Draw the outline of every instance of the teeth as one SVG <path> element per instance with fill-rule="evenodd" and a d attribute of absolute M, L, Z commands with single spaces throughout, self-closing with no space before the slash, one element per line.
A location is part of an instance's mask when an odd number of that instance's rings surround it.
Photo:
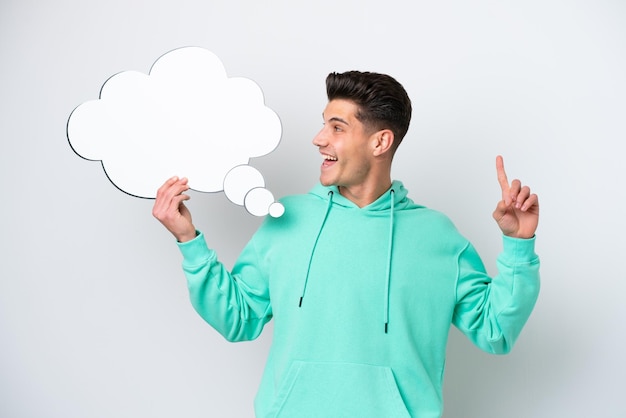
<path fill-rule="evenodd" d="M 323 155 L 323 157 L 325 160 L 336 161 L 337 159 L 336 157 L 328 155 Z"/>

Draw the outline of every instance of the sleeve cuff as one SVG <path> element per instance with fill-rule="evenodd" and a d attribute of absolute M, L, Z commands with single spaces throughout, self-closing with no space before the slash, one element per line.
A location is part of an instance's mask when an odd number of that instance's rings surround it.
<path fill-rule="evenodd" d="M 503 255 L 509 260 L 517 262 L 531 262 L 539 258 L 535 252 L 535 236 L 528 239 L 510 237 L 503 234 Z"/>
<path fill-rule="evenodd" d="M 195 265 L 205 263 L 213 255 L 213 251 L 209 249 L 206 243 L 203 232 L 197 231 L 194 239 L 182 243 L 177 241 L 177 245 L 184 259 L 184 264 L 191 265 Z"/>

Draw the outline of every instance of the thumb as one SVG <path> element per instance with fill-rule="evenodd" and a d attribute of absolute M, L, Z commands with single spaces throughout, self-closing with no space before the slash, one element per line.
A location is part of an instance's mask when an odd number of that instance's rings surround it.
<path fill-rule="evenodd" d="M 499 201 L 492 215 L 494 219 L 498 222 L 504 217 L 507 211 L 511 204 L 507 204 L 504 199 Z"/>

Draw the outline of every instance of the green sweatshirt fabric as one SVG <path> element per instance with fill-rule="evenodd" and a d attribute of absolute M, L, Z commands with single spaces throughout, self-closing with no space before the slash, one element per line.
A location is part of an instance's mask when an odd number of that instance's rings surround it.
<path fill-rule="evenodd" d="M 501 354 L 510 351 L 532 310 L 539 292 L 539 260 L 534 251 L 534 238 L 526 240 L 503 237 L 503 250 L 497 260 L 498 276 L 490 278 L 474 248 L 442 213 L 414 204 L 401 182 L 394 181 L 390 190 L 368 206 L 361 208 L 339 194 L 337 188 L 318 185 L 308 194 L 287 197 L 281 200 L 286 212 L 279 218 L 267 218 L 244 249 L 231 271 L 218 261 L 216 253 L 207 247 L 203 234 L 186 243 L 179 243 L 192 304 L 199 314 L 230 342 L 255 339 L 269 320 L 274 319 L 274 336 L 264 374 L 255 401 L 256 416 L 264 418 L 292 417 L 429 418 L 442 416 L 442 391 L 446 346 L 450 325 L 454 324 L 476 345 L 487 352 Z"/>

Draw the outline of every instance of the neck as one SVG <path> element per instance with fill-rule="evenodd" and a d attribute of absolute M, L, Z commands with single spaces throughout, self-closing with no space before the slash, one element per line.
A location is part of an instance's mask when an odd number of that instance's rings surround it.
<path fill-rule="evenodd" d="M 346 186 L 339 186 L 338 189 L 341 195 L 354 203 L 360 208 L 367 206 L 375 201 L 391 187 L 391 177 L 372 185 Z"/>

